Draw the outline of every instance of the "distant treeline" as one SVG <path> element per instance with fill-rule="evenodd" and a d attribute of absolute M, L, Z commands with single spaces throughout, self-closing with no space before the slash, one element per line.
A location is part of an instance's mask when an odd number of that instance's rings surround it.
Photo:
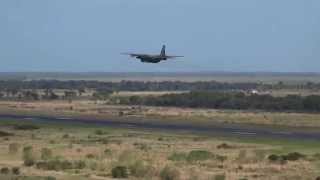
<path fill-rule="evenodd" d="M 227 83 L 212 81 L 185 82 L 177 81 L 146 82 L 140 81 L 130 81 L 112 82 L 90 81 L 65 81 L 49 80 L 27 81 L 21 81 L 9 80 L 7 81 L 0 81 L 0 91 L 12 91 L 24 89 L 67 89 L 72 90 L 87 89 L 103 90 L 114 91 L 205 91 L 228 90 L 243 90 L 260 89 L 264 90 L 273 89 L 320 89 L 320 84 L 310 82 L 302 84 L 294 85 L 286 84 L 282 82 L 279 82 L 275 84 L 248 83 Z"/>
<path fill-rule="evenodd" d="M 192 108 L 203 108 L 226 109 L 251 110 L 283 111 L 307 111 L 320 112 L 320 96 L 314 95 L 304 97 L 295 95 L 289 95 L 285 97 L 275 97 L 268 95 L 246 95 L 245 93 L 233 92 L 189 92 L 191 93 L 174 94 L 170 94 L 159 96 L 147 96 L 143 97 L 139 96 L 133 96 L 126 98 L 121 99 L 120 103 L 123 104 L 138 105 L 161 106 L 189 107 Z"/>
<path fill-rule="evenodd" d="M 0 90 L 26 89 L 69 89 L 71 90 L 87 88 L 90 89 L 102 90 L 121 91 L 174 91 L 197 90 L 245 90 L 257 88 L 258 84 L 254 83 L 224 83 L 212 81 L 206 82 L 190 82 L 170 81 L 154 82 L 132 81 L 111 82 L 91 81 L 67 81 L 45 80 L 40 80 L 38 81 L 0 81 Z"/>

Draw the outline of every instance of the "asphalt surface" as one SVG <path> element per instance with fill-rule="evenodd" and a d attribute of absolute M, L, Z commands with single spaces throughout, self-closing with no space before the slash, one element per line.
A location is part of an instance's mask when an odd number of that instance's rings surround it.
<path fill-rule="evenodd" d="M 307 140 L 320 140 L 320 130 L 315 129 L 299 128 L 286 128 L 270 127 L 261 125 L 225 124 L 223 123 L 203 126 L 201 125 L 172 124 L 173 123 L 167 124 L 159 122 L 155 123 L 155 122 L 150 123 L 142 122 L 131 120 L 130 122 L 126 121 L 120 121 L 109 119 L 98 120 L 94 119 L 70 118 L 60 117 L 38 116 L 7 115 L 0 115 L 0 119 L 14 119 L 24 121 L 52 122 L 65 123 L 84 123 L 90 125 L 94 125 L 110 127 L 119 128 L 145 129 L 153 131 L 155 130 L 162 131 L 184 132 L 193 133 L 198 133 L 205 134 L 211 136 L 229 136 L 259 138 L 275 138 L 284 139 Z"/>

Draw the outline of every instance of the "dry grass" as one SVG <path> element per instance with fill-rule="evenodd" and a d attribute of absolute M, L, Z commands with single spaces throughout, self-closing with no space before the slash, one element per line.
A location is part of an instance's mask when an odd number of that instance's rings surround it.
<path fill-rule="evenodd" d="M 213 179 L 217 175 L 224 174 L 228 180 L 236 180 L 241 178 L 269 180 L 288 179 L 295 177 L 300 177 L 300 179 L 315 179 L 317 171 L 316 165 L 320 160 L 300 160 L 296 162 L 287 162 L 286 164 L 272 163 L 267 160 L 266 156 L 277 151 L 281 151 L 284 145 L 273 145 L 250 143 L 245 143 L 199 136 L 184 134 L 173 134 L 167 133 L 104 128 L 92 126 L 88 127 L 75 124 L 70 125 L 66 124 L 40 124 L 41 129 L 30 131 L 14 131 L 10 123 L 17 123 L 13 121 L 6 121 L 6 123 L 0 125 L 0 130 L 5 130 L 13 133 L 16 135 L 6 140 L 0 140 L 0 167 L 12 167 L 16 166 L 20 167 L 23 175 L 31 176 L 53 176 L 59 179 L 112 179 L 110 172 L 113 167 L 120 166 L 124 166 L 129 168 L 129 175 L 130 179 L 160 179 L 161 170 L 167 166 L 175 168 L 179 173 L 179 179 L 183 180 L 194 179 Z M 24 167 L 22 162 L 21 151 L 24 146 L 32 146 L 37 160 L 40 161 L 40 153 L 42 148 L 47 148 L 51 150 L 53 154 L 53 158 L 72 161 L 81 160 L 86 163 L 86 168 L 79 170 L 71 170 L 49 171 L 38 169 L 34 167 Z M 183 153 L 187 154 L 197 150 L 209 152 L 215 156 L 202 161 L 191 161 L 185 160 L 177 161 L 169 160 L 168 157 L 175 153 Z M 17 154 L 9 154 L 8 146 L 13 143 L 18 143 L 20 148 Z M 131 168 L 142 165 L 139 177 L 134 177 Z M 103 130 L 106 134 L 98 135 L 95 133 L 97 129 Z M 223 143 L 227 143 L 227 148 L 217 148 Z M 224 161 L 216 157 L 218 156 L 227 158 Z M 294 151 L 300 151 L 301 149 L 295 147 Z"/>

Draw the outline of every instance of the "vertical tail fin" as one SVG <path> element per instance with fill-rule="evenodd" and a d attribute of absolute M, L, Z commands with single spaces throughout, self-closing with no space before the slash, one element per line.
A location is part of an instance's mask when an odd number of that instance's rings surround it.
<path fill-rule="evenodd" d="M 160 55 L 161 56 L 166 56 L 165 50 L 166 46 L 164 45 L 163 44 L 162 49 Z"/>

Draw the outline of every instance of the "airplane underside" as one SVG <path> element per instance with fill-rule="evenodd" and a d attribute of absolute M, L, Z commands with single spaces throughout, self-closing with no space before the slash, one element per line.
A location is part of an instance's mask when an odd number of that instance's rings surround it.
<path fill-rule="evenodd" d="M 148 63 L 158 63 L 163 59 L 151 59 L 147 58 L 149 59 L 141 58 L 137 58 L 140 59 L 141 62 Z"/>

